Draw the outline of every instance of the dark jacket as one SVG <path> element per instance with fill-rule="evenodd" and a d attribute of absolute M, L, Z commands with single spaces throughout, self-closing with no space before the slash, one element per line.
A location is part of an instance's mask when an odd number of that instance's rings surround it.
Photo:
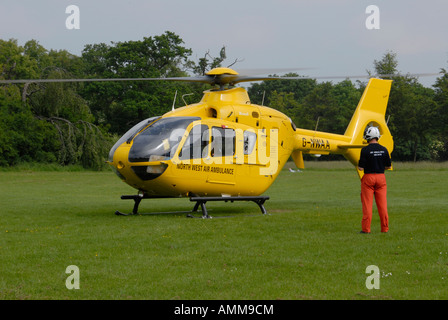
<path fill-rule="evenodd" d="M 389 153 L 387 149 L 383 146 L 377 143 L 372 143 L 361 149 L 361 155 L 359 160 L 358 167 L 363 168 L 365 174 L 374 173 L 384 173 L 385 169 L 391 166 L 391 161 Z"/>

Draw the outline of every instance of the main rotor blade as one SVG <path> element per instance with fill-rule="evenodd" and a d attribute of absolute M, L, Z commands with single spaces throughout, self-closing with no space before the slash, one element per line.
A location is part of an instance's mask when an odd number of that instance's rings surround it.
<path fill-rule="evenodd" d="M 242 76 L 254 76 L 273 75 L 281 74 L 286 73 L 293 73 L 297 71 L 311 70 L 315 70 L 319 68 L 309 67 L 306 68 L 304 67 L 300 68 L 249 68 L 245 69 L 245 68 L 237 70 L 241 77 Z"/>
<path fill-rule="evenodd" d="M 357 75 L 335 76 L 308 76 L 286 77 L 277 76 L 257 77 L 247 77 L 241 76 L 236 80 L 232 82 L 234 84 L 242 82 L 254 82 L 258 81 L 281 80 L 306 80 L 313 79 L 320 80 L 343 79 L 358 79 L 381 78 L 391 78 L 400 76 L 421 77 L 434 76 L 438 76 L 442 73 L 414 73 L 412 74 L 387 74 L 365 75 Z"/>
<path fill-rule="evenodd" d="M 98 78 L 76 79 L 31 79 L 9 80 L 0 80 L 0 84 L 9 84 L 32 83 L 56 83 L 79 82 L 103 82 L 126 81 L 185 81 L 194 82 L 211 83 L 209 77 L 171 77 L 169 78 Z"/>
<path fill-rule="evenodd" d="M 127 81 L 172 81 L 195 82 L 210 84 L 231 84 L 233 85 L 242 82 L 271 81 L 269 80 L 304 80 L 313 79 L 320 80 L 343 79 L 366 79 L 374 77 L 381 78 L 391 78 L 399 76 L 424 77 L 429 76 L 438 76 L 442 73 L 427 73 L 401 74 L 360 75 L 332 76 L 302 76 L 292 77 L 270 76 L 244 76 L 223 74 L 221 75 L 211 75 L 192 77 L 179 77 L 157 78 L 98 78 L 76 79 L 31 79 L 9 80 L 0 80 L 0 84 L 41 83 L 58 83 L 81 82 L 104 82 Z"/>

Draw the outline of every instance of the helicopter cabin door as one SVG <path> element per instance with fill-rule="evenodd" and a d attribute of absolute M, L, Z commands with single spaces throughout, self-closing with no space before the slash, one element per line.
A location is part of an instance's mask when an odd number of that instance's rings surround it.
<path fill-rule="evenodd" d="M 179 152 L 174 174 L 181 177 L 182 185 L 181 189 L 199 195 L 204 195 L 204 185 L 206 184 L 207 176 L 208 175 L 204 164 L 205 158 L 209 157 L 210 134 L 208 125 L 199 123 L 193 125 L 188 134 Z"/>
<path fill-rule="evenodd" d="M 231 194 L 235 186 L 235 177 L 236 171 L 233 162 L 233 158 L 235 151 L 235 130 L 213 123 L 209 125 L 202 123 L 193 124 L 179 152 L 178 158 L 179 162 L 176 165 L 177 174 L 182 174 L 182 180 L 185 184 L 184 189 L 187 187 L 190 192 L 199 196 L 219 196 Z"/>
<path fill-rule="evenodd" d="M 236 168 L 234 156 L 235 156 L 235 146 L 236 136 L 235 129 L 231 128 L 226 125 L 211 125 L 210 136 L 210 155 L 206 159 L 206 166 L 204 169 L 208 171 L 207 183 L 211 186 L 219 186 L 221 195 L 226 194 L 230 194 L 235 185 Z"/>

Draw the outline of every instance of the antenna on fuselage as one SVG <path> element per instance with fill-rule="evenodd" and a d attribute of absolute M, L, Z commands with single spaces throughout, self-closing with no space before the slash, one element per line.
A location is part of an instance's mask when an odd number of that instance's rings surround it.
<path fill-rule="evenodd" d="M 318 116 L 316 123 L 315 130 L 315 134 L 317 132 L 318 124 L 319 124 L 320 116 Z"/>
<path fill-rule="evenodd" d="M 174 111 L 174 108 L 176 100 L 177 94 L 177 90 L 176 90 L 173 102 L 172 107 L 172 111 Z"/>

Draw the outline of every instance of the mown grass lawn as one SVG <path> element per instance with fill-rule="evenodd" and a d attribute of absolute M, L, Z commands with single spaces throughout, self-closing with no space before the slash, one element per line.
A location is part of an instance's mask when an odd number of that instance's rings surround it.
<path fill-rule="evenodd" d="M 121 200 L 120 195 L 136 193 L 111 172 L 23 170 L 0 172 L 0 299 L 202 299 L 206 300 L 237 299 L 448 299 L 448 167 L 444 165 L 396 165 L 394 171 L 387 172 L 390 227 L 389 234 L 380 234 L 379 218 L 374 211 L 371 235 L 360 235 L 361 213 L 359 181 L 354 169 L 337 163 L 309 163 L 303 172 L 291 172 L 285 169 L 266 194 L 271 198 L 265 203 L 269 215 L 263 216 L 255 204 L 242 202 L 206 204 L 213 219 L 189 219 L 183 214 L 115 216 L 115 210 L 131 212 L 133 203 L 129 200 Z M 191 210 L 193 204 L 187 199 L 143 200 L 140 212 Z M 76 265 L 80 272 L 80 290 L 68 290 L 66 286 L 66 267 Z M 380 271 L 380 288 L 368 290 L 366 286 L 366 267 L 376 265 Z"/>

